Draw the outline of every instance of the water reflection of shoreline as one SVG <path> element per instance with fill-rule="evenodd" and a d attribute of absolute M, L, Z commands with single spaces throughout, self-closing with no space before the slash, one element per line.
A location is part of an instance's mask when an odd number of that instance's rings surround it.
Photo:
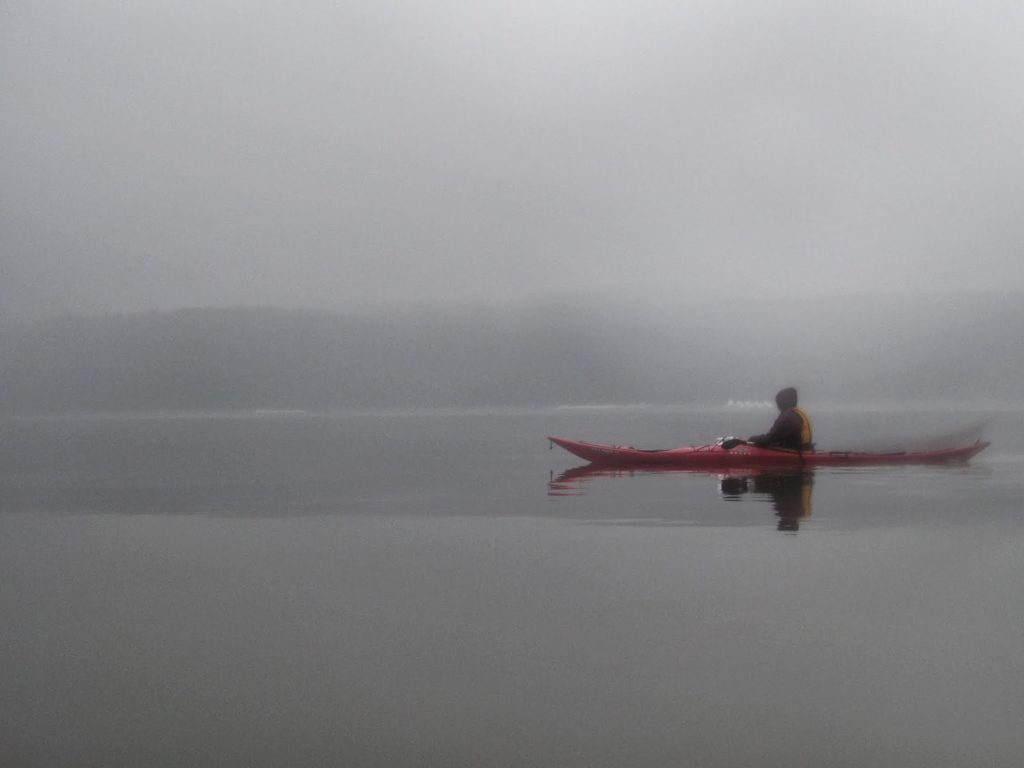
<path fill-rule="evenodd" d="M 777 529 L 784 532 L 797 532 L 801 523 L 813 515 L 813 497 L 814 470 L 809 468 L 751 468 L 733 467 L 716 470 L 706 468 L 694 469 L 652 467 L 620 467 L 595 465 L 591 464 L 570 469 L 557 476 L 552 475 L 548 485 L 548 495 L 555 497 L 586 496 L 585 482 L 597 478 L 615 478 L 670 474 L 703 475 L 718 481 L 721 498 L 726 501 L 738 501 L 748 494 L 756 500 L 770 502 L 778 520 Z"/>

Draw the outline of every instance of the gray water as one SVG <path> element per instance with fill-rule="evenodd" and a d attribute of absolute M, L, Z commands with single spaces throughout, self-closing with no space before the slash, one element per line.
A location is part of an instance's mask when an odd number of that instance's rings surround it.
<path fill-rule="evenodd" d="M 988 418 L 991 447 L 966 466 L 818 470 L 795 481 L 742 473 L 572 473 L 582 462 L 546 445 L 547 433 L 661 448 L 765 429 L 774 414 L 733 409 L 587 408 L 491 411 L 216 414 L 10 419 L 0 422 L 0 723 L 0 766 L 1017 766 L 1024 747 L 1024 474 L 1024 410 L 947 413 L 925 409 L 816 409 L 817 440 L 823 449 L 919 443 Z"/>

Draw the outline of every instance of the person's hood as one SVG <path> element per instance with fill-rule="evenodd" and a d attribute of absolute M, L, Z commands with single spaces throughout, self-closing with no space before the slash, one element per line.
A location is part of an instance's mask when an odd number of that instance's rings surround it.
<path fill-rule="evenodd" d="M 775 400 L 780 412 L 791 408 L 796 407 L 798 400 L 796 388 L 789 387 L 781 390 L 776 394 Z"/>

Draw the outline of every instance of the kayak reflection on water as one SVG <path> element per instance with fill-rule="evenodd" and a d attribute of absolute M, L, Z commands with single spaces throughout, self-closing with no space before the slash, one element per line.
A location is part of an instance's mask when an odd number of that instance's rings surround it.
<path fill-rule="evenodd" d="M 552 474 L 548 484 L 548 495 L 554 497 L 587 496 L 583 483 L 596 478 L 619 478 L 655 474 L 659 475 L 672 474 L 699 475 L 717 479 L 721 496 L 725 501 L 738 501 L 747 493 L 755 500 L 770 502 L 777 518 L 777 530 L 785 532 L 798 532 L 801 523 L 813 514 L 812 497 L 815 471 L 810 468 L 787 468 L 741 467 L 725 468 L 715 471 L 700 469 L 618 467 L 592 464 L 568 469 L 556 477 Z"/>
<path fill-rule="evenodd" d="M 814 478 L 812 470 L 795 470 L 791 472 L 768 472 L 744 476 L 728 476 L 720 478 L 721 495 L 728 500 L 737 500 L 744 494 L 749 493 L 762 495 L 769 498 L 778 518 L 778 531 L 797 532 L 802 520 L 809 518 L 813 513 L 812 499 Z"/>

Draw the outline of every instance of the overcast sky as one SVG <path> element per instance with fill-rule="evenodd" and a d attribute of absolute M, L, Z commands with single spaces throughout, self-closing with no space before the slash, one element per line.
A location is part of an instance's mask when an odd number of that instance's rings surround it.
<path fill-rule="evenodd" d="M 0 312 L 10 315 L 257 303 L 339 309 L 565 294 L 594 301 L 615 293 L 639 301 L 674 297 L 970 289 L 1024 289 L 1024 3 L 1004 2 L 557 0 L 306 0 L 300 3 L 271 0 L 0 0 Z"/>

